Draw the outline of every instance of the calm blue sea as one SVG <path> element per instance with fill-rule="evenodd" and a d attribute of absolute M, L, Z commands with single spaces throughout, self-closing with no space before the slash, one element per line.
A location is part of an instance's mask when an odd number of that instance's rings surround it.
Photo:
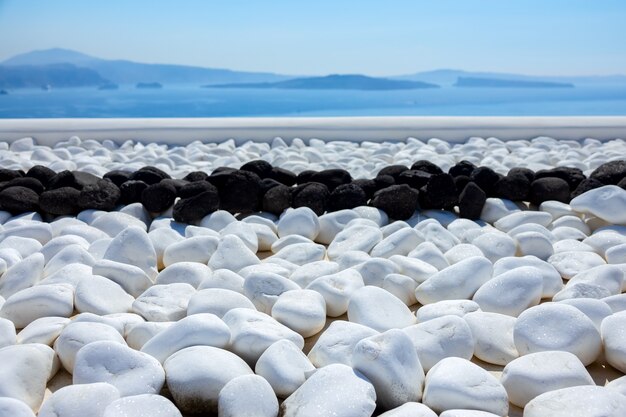
<path fill-rule="evenodd" d="M 29 118 L 146 117 L 231 117 L 254 116 L 364 116 L 387 115 L 529 116 L 570 115 L 626 115 L 626 85 L 579 86 L 569 89 L 448 88 L 426 90 L 377 91 L 246 89 L 208 89 L 195 86 L 166 86 L 159 90 L 138 90 L 131 86 L 121 86 L 119 90 L 101 91 L 92 88 L 39 90 L 11 90 L 8 95 L 0 95 L 0 118 Z"/>

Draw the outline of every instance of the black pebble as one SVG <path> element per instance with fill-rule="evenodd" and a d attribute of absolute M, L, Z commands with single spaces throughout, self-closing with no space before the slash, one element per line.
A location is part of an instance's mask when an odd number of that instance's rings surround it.
<path fill-rule="evenodd" d="M 9 181 L 13 179 L 22 177 L 23 175 L 21 171 L 8 169 L 0 168 L 0 182 L 2 182 Z"/>
<path fill-rule="evenodd" d="M 570 196 L 572 199 L 590 190 L 604 186 L 605 184 L 593 178 L 587 178 L 580 183 L 575 190 L 571 192 Z"/>
<path fill-rule="evenodd" d="M 133 180 L 129 180 L 124 183 L 120 186 L 120 190 L 121 194 L 119 203 L 124 204 L 130 204 L 138 202 L 141 202 L 142 194 L 143 192 L 149 185 L 142 181 Z"/>
<path fill-rule="evenodd" d="M 103 179 L 94 184 L 84 186 L 79 195 L 78 204 L 81 210 L 92 209 L 109 211 L 113 211 L 121 195 L 119 188 L 111 180 Z"/>
<path fill-rule="evenodd" d="M 208 174 L 202 171 L 194 171 L 189 173 L 182 179 L 189 182 L 204 181 L 205 181 L 208 176 Z"/>
<path fill-rule="evenodd" d="M 80 190 L 87 185 L 93 185 L 98 183 L 102 179 L 97 176 L 87 172 L 79 171 L 72 171 L 76 182 Z"/>
<path fill-rule="evenodd" d="M 155 167 L 151 166 L 146 166 L 132 173 L 129 178 L 131 180 L 139 180 L 144 182 L 149 185 L 157 184 L 162 180 L 171 178 L 168 174 L 161 170 Z"/>
<path fill-rule="evenodd" d="M 47 187 L 49 183 L 52 178 L 56 173 L 52 170 L 44 166 L 40 165 L 36 165 L 29 169 L 27 173 L 26 172 L 26 177 L 31 177 L 36 179 L 40 181 L 44 187 Z"/>
<path fill-rule="evenodd" d="M 232 213 L 244 213 L 258 210 L 259 204 L 259 197 L 261 189 L 260 180 L 259 176 L 252 172 L 240 170 L 222 174 L 225 178 L 222 184 L 217 186 L 219 193 L 220 205 L 220 209 L 226 210 Z"/>
<path fill-rule="evenodd" d="M 479 219 L 487 197 L 485 192 L 477 185 L 473 182 L 468 182 L 459 197 L 459 211 L 460 217 L 470 219 Z"/>
<path fill-rule="evenodd" d="M 420 189 L 419 198 L 419 202 L 422 209 L 451 209 L 458 203 L 457 190 L 453 177 L 451 175 L 442 173 L 433 175 L 425 186 Z"/>
<path fill-rule="evenodd" d="M 406 184 L 413 188 L 418 190 L 427 184 L 433 174 L 426 171 L 418 170 L 414 170 L 406 170 L 396 177 L 396 184 Z"/>
<path fill-rule="evenodd" d="M 328 202 L 328 212 L 346 209 L 351 209 L 357 207 L 367 205 L 367 196 L 364 190 L 353 182 L 349 184 L 344 184 L 337 187 L 331 192 Z"/>
<path fill-rule="evenodd" d="M 307 183 L 298 186 L 294 189 L 292 195 L 293 207 L 295 208 L 305 206 L 311 208 L 318 216 L 323 214 L 326 211 L 328 200 L 330 193 L 328 189 L 324 184 L 318 183 Z"/>
<path fill-rule="evenodd" d="M 389 176 L 393 177 L 395 181 L 400 174 L 405 171 L 409 170 L 410 169 L 406 166 L 402 165 L 391 165 L 381 169 L 378 173 L 377 176 Z"/>
<path fill-rule="evenodd" d="M 180 191 L 185 185 L 189 184 L 189 182 L 181 179 L 165 179 L 161 181 L 163 182 L 161 183 L 168 183 L 172 185 L 173 185 L 176 190 L 178 196 Z"/>
<path fill-rule="evenodd" d="M 470 180 L 475 183 L 486 193 L 488 197 L 495 196 L 494 191 L 495 185 L 501 176 L 490 168 L 486 167 L 479 167 L 473 170 L 470 176 Z"/>
<path fill-rule="evenodd" d="M 318 171 L 309 170 L 305 170 L 303 171 L 297 175 L 296 179 L 296 183 L 299 184 L 304 184 L 310 182 L 311 182 L 311 177 Z"/>
<path fill-rule="evenodd" d="M 606 185 L 615 184 L 619 183 L 623 178 L 626 178 L 626 160 L 621 160 L 617 161 L 613 161 L 602 164 L 591 173 L 590 177 L 599 181 Z"/>
<path fill-rule="evenodd" d="M 553 177 L 560 178 L 566 181 L 572 191 L 586 178 L 582 171 L 578 168 L 562 167 L 557 167 L 552 169 L 536 171 L 535 175 L 535 179 L 538 179 L 548 177 Z"/>
<path fill-rule="evenodd" d="M 417 170 L 427 172 L 434 175 L 437 174 L 443 174 L 443 172 L 440 167 L 429 161 L 425 160 L 420 160 L 416 162 L 411 166 L 411 170 Z"/>
<path fill-rule="evenodd" d="M 347 184 L 351 182 L 352 178 L 349 172 L 345 170 L 341 169 L 328 169 L 316 173 L 311 176 L 310 181 L 313 182 L 317 182 L 323 184 L 327 186 L 328 190 L 332 192 L 338 186 L 343 184 Z"/>
<path fill-rule="evenodd" d="M 82 185 L 78 183 L 78 182 L 73 172 L 68 170 L 64 170 L 57 173 L 51 178 L 47 186 L 47 189 L 55 189 L 65 187 L 71 187 L 79 190 L 82 189 Z"/>
<path fill-rule="evenodd" d="M 205 181 L 195 181 L 187 184 L 182 187 L 178 191 L 178 196 L 184 199 L 192 197 L 197 195 L 206 191 L 213 191 L 217 192 L 217 188 L 209 182 Z"/>
<path fill-rule="evenodd" d="M 45 188 L 41 182 L 35 178 L 29 177 L 20 177 L 12 180 L 6 183 L 2 188 L 2 189 L 14 186 L 20 186 L 28 188 L 34 191 L 38 194 L 41 194 Z"/>
<path fill-rule="evenodd" d="M 218 210 L 220 204 L 217 189 L 213 188 L 214 189 L 202 192 L 192 197 L 180 199 L 174 206 L 173 211 L 173 217 L 175 221 L 185 223 L 194 223 L 200 220 L 207 215 L 217 210 Z"/>
<path fill-rule="evenodd" d="M 258 175 L 262 179 L 266 178 L 271 177 L 272 172 L 272 168 L 273 168 L 271 164 L 263 160 L 255 160 L 248 162 L 241 166 L 240 170 L 252 172 Z"/>
<path fill-rule="evenodd" d="M 291 186 L 297 183 L 297 175 L 291 171 L 278 167 L 274 167 L 269 177 L 287 186 Z"/>
<path fill-rule="evenodd" d="M 352 184 L 359 186 L 365 193 L 368 201 L 373 195 L 379 188 L 375 180 L 369 179 L 356 179 L 358 180 L 353 180 Z M 393 184 L 388 184 L 391 185 Z M 385 187 L 380 187 L 383 188 Z"/>
<path fill-rule="evenodd" d="M 456 190 L 457 190 L 457 194 L 460 194 L 470 180 L 469 176 L 463 175 L 459 175 L 455 177 L 454 178 L 454 182 Z"/>
<path fill-rule="evenodd" d="M 212 171 L 211 176 L 221 174 L 233 172 L 235 172 L 238 170 L 237 169 L 230 167 L 226 167 L 222 166 L 216 168 Z"/>
<path fill-rule="evenodd" d="M 292 202 L 292 190 L 285 185 L 281 184 L 268 190 L 264 195 L 262 201 L 262 210 L 271 213 L 278 215 L 282 214 L 284 210 L 291 206 Z"/>
<path fill-rule="evenodd" d="M 396 182 L 393 176 L 389 175 L 383 175 L 379 174 L 378 176 L 374 178 L 374 182 L 376 183 L 376 191 L 394 185 L 396 185 Z"/>
<path fill-rule="evenodd" d="M 284 185 L 277 181 L 273 179 L 269 178 L 266 178 L 261 180 L 259 184 L 260 184 L 259 198 L 261 201 L 266 192 L 273 188 L 277 186 Z"/>
<path fill-rule="evenodd" d="M 530 191 L 530 186 L 531 182 L 522 174 L 509 174 L 501 178 L 495 183 L 494 192 L 495 196 L 514 201 L 525 201 L 528 199 L 528 195 Z"/>
<path fill-rule="evenodd" d="M 118 170 L 114 170 L 106 173 L 103 177 L 103 179 L 108 179 L 112 182 L 119 187 L 122 184 L 130 179 L 130 176 L 132 172 L 128 171 Z"/>
<path fill-rule="evenodd" d="M 0 207 L 4 210 L 11 212 L 13 214 L 18 214 L 26 212 L 37 211 L 39 210 L 38 199 L 39 201 L 39 195 L 29 188 L 18 186 L 10 187 L 5 189 L 0 192 Z"/>
<path fill-rule="evenodd" d="M 474 164 L 466 160 L 462 160 L 453 166 L 447 172 L 454 177 L 462 176 L 466 176 L 468 177 L 472 174 L 473 170 L 477 168 Z"/>
<path fill-rule="evenodd" d="M 71 187 L 63 187 L 53 190 L 45 191 L 40 195 L 39 204 L 42 211 L 56 216 L 65 215 L 76 215 L 80 210 L 78 203 L 81 191 Z"/>
<path fill-rule="evenodd" d="M 537 179 L 531 183 L 531 186 L 529 200 L 532 204 L 538 205 L 545 201 L 554 200 L 566 203 L 570 202 L 570 195 L 569 186 L 565 180 L 554 177 L 543 178 Z"/>
<path fill-rule="evenodd" d="M 404 220 L 410 218 L 414 213 L 418 206 L 418 192 L 405 184 L 400 185 L 394 185 L 377 191 L 369 204 L 386 212 L 389 217 L 396 220 Z"/>
<path fill-rule="evenodd" d="M 509 176 L 514 176 L 521 175 L 527 178 L 530 183 L 535 180 L 535 172 L 527 168 L 521 167 L 515 167 L 511 169 L 510 169 L 508 173 L 506 174 Z"/>
<path fill-rule="evenodd" d="M 148 212 L 159 213 L 164 212 L 173 205 L 177 194 L 176 189 L 172 184 L 165 182 L 158 182 L 160 183 L 149 185 L 142 193 L 141 202 Z"/>

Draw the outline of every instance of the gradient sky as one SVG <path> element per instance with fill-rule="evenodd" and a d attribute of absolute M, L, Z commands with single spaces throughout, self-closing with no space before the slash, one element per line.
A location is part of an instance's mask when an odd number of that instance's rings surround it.
<path fill-rule="evenodd" d="M 376 75 L 398 75 L 439 68 L 449 68 L 548 75 L 626 74 L 626 0 L 320 0 L 308 1 L 284 0 L 250 1 L 232 0 L 194 0 L 174 1 L 152 0 L 0 0 L 0 61 L 16 54 L 38 49 L 57 47 L 72 49 L 103 58 L 126 59 L 144 62 L 185 64 L 212 67 L 297 74 L 357 73 Z"/>

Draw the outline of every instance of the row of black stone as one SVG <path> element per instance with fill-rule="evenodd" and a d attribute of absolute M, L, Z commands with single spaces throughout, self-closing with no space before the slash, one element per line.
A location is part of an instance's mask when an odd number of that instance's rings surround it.
<path fill-rule="evenodd" d="M 294 173 L 259 160 L 246 163 L 239 169 L 221 167 L 208 174 L 198 171 L 190 173 L 184 179 L 174 179 L 160 169 L 148 166 L 132 172 L 118 170 L 109 172 L 101 178 L 86 172 L 64 171 L 58 173 L 39 165 L 25 171 L 0 169 L 0 209 L 16 214 L 37 210 L 50 216 L 73 215 L 85 209 L 112 211 L 119 205 L 139 202 L 151 213 L 161 213 L 173 206 L 173 216 L 176 221 L 192 223 L 219 209 L 235 213 L 247 213 L 261 210 L 280 215 L 288 207 L 308 207 L 318 214 L 368 205 L 383 209 L 392 219 L 407 219 L 418 209 L 452 209 L 457 205 L 461 217 L 478 219 L 487 197 L 496 197 L 538 205 L 547 200 L 555 200 L 567 203 L 576 196 L 603 185 L 614 184 L 626 189 L 626 161 L 614 161 L 601 165 L 587 178 L 579 168 L 562 167 L 534 172 L 525 168 L 513 168 L 504 176 L 487 167 L 478 167 L 468 161 L 461 161 L 445 172 L 438 166 L 428 161 L 418 161 L 411 166 L 393 165 L 383 168 L 374 179 L 353 179 L 347 170 L 339 169 Z"/>

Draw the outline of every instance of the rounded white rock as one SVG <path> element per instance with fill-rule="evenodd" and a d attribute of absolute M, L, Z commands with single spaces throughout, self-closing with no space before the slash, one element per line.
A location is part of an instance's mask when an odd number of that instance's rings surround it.
<path fill-rule="evenodd" d="M 335 274 L 318 277 L 305 288 L 318 292 L 324 297 L 326 304 L 326 314 L 330 317 L 337 317 L 347 312 L 350 299 L 353 293 L 364 286 L 363 280 L 360 274 L 353 269 L 345 269 Z"/>
<path fill-rule="evenodd" d="M 304 237 L 313 241 L 317 237 L 320 232 L 320 222 L 317 215 L 309 207 L 300 207 L 293 209 L 289 209 L 284 212 L 280 218 L 277 225 L 278 236 L 282 238 L 289 235 L 299 235 Z"/>
<path fill-rule="evenodd" d="M 349 321 L 364 325 L 378 331 L 382 331 L 407 327 L 415 323 L 415 317 L 411 312 L 404 302 L 392 294 L 385 290 L 374 286 L 365 286 L 353 292 L 349 302 L 347 312 Z"/>
<path fill-rule="evenodd" d="M 7 298 L 3 305 L 0 308 L 0 317 L 6 318 L 12 321 L 17 329 L 22 329 L 35 320 L 44 317 L 56 316 L 59 317 L 69 317 L 72 313 L 74 309 L 74 292 L 72 287 L 65 284 L 56 284 L 54 285 L 40 285 L 24 289 Z"/>
<path fill-rule="evenodd" d="M 227 289 L 217 288 L 209 288 L 200 290 L 190 298 L 187 308 L 187 316 L 203 313 L 211 313 L 221 318 L 229 311 L 234 308 L 243 308 L 256 309 L 253 303 L 244 295 L 238 292 Z"/>
<path fill-rule="evenodd" d="M 143 415 L 147 416 L 170 417 L 182 417 L 182 414 L 170 400 L 160 395 L 152 394 L 139 394 L 141 395 L 128 396 L 114 401 L 107 406 L 104 411 L 102 417 L 135 417 Z"/>
<path fill-rule="evenodd" d="M 190 299 L 196 292 L 195 288 L 188 284 L 184 283 L 176 283 L 164 285 L 155 285 L 149 288 L 136 299 L 132 304 L 132 311 L 140 315 L 149 321 L 175 321 L 185 317 L 188 303 Z"/>
<path fill-rule="evenodd" d="M 21 417 L 36 417 L 32 409 L 22 401 L 13 398 L 7 397 L 0 397 L 0 416 Z"/>
<path fill-rule="evenodd" d="M 115 282 L 104 277 L 96 275 L 90 277 L 86 277 L 79 281 L 74 296 L 74 301 L 75 309 L 79 312 L 88 312 L 101 315 L 130 312 L 135 298 L 129 294 L 119 285 Z"/>
<path fill-rule="evenodd" d="M 417 402 L 408 402 L 404 404 L 391 410 L 385 412 L 379 415 L 379 417 L 437 417 L 437 414 L 425 405 Z"/>
<path fill-rule="evenodd" d="M 315 366 L 319 368 L 335 363 L 339 363 L 352 366 L 352 356 L 355 345 L 363 339 L 379 333 L 375 330 L 359 324 L 341 320 L 337 320 L 332 322 L 328 328 L 324 330 L 309 352 L 308 357 Z"/>
<path fill-rule="evenodd" d="M 483 361 L 489 363 L 504 366 L 519 356 L 513 337 L 516 319 L 508 315 L 490 312 L 475 311 L 467 314 L 463 316 L 471 331 L 475 342 L 474 352 L 474 356 Z"/>
<path fill-rule="evenodd" d="M 416 318 L 418 323 L 420 323 L 447 315 L 454 315 L 462 317 L 469 313 L 476 311 L 480 311 L 480 308 L 478 304 L 471 300 L 444 300 L 435 303 L 422 306 L 416 311 Z"/>
<path fill-rule="evenodd" d="M 626 224 L 626 214 L 623 209 L 626 204 L 626 190 L 614 185 L 607 185 L 588 191 L 578 196 L 571 200 L 570 205 L 575 212 L 584 213 L 590 213 L 595 216 L 614 224 Z"/>
<path fill-rule="evenodd" d="M 220 391 L 218 397 L 218 416 L 223 417 L 277 417 L 279 406 L 278 401 L 270 385 L 262 376 L 256 375 L 243 375 L 230 380 Z"/>
<path fill-rule="evenodd" d="M 626 313 L 620 312 L 621 313 L 616 313 L 604 319 L 601 325 L 601 334 L 604 347 L 605 358 L 610 365 L 622 372 L 626 372 Z"/>
<path fill-rule="evenodd" d="M 206 265 L 196 262 L 177 262 L 162 270 L 155 278 L 155 284 L 187 283 L 191 285 L 196 289 L 202 281 L 212 273 L 211 269 Z"/>
<path fill-rule="evenodd" d="M 287 398 L 306 381 L 308 375 L 316 369 L 304 353 L 292 342 L 288 340 L 279 340 L 268 347 L 259 358 L 255 366 L 255 373 L 263 377 L 268 381 L 275 393 L 280 398 Z"/>
<path fill-rule="evenodd" d="M 619 417 L 623 416 L 626 409 L 626 397 L 618 392 L 605 387 L 595 386 L 577 386 L 547 392 L 536 397 L 525 406 L 524 411 L 524 417 Z"/>
<path fill-rule="evenodd" d="M 119 391 L 111 384 L 99 382 L 100 383 L 71 385 L 63 387 L 56 391 L 45 401 L 40 410 L 38 416 L 43 417 L 66 417 L 103 416 L 106 408 L 112 403 L 120 398 Z"/>
<path fill-rule="evenodd" d="M 301 335 L 305 338 L 312 336 L 320 332 L 323 328 L 326 322 L 326 303 L 324 297 L 316 291 L 310 290 L 295 289 L 297 290 L 289 290 L 280 294 L 271 309 L 271 314 L 273 318 Z"/>

